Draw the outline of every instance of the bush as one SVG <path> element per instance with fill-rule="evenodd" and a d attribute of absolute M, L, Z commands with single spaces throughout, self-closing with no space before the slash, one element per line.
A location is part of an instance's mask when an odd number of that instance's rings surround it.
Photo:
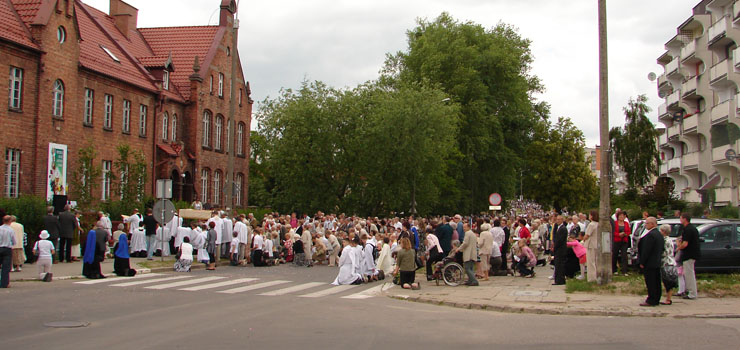
<path fill-rule="evenodd" d="M 39 232 L 43 229 L 43 218 L 46 214 L 46 209 L 49 204 L 43 197 L 23 195 L 18 198 L 0 198 L 0 208 L 4 209 L 7 215 L 15 215 L 19 223 L 23 224 L 26 232 L 29 238 L 37 237 Z"/>
<path fill-rule="evenodd" d="M 739 218 L 739 216 L 738 207 L 728 206 L 724 207 L 722 207 L 714 210 L 711 215 L 712 217 L 717 218 L 735 219 Z"/>

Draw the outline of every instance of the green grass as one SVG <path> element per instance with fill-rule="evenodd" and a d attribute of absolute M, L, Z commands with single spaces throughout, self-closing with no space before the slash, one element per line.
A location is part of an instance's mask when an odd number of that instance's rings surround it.
<path fill-rule="evenodd" d="M 600 285 L 581 280 L 570 279 L 566 281 L 566 293 L 576 293 L 613 294 L 640 295 L 646 295 L 647 293 L 642 274 L 633 273 L 628 276 L 614 276 L 612 282 L 607 285 Z M 697 283 L 699 292 L 711 297 L 740 297 L 740 274 L 718 274 L 702 273 L 697 275 Z"/>

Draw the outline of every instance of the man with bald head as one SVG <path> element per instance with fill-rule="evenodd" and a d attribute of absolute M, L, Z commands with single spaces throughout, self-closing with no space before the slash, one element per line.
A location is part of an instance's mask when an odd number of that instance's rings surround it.
<path fill-rule="evenodd" d="M 647 233 L 642 236 L 638 243 L 638 251 L 640 268 L 643 269 L 644 278 L 648 293 L 647 299 L 639 306 L 655 306 L 659 305 L 661 294 L 661 280 L 660 269 L 662 265 L 662 256 L 664 248 L 664 238 L 659 232 L 657 225 L 657 221 L 655 217 L 647 217 L 645 224 Z"/>

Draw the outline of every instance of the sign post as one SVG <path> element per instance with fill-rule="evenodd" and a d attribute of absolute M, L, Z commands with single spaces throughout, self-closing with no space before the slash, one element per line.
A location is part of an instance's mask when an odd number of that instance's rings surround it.
<path fill-rule="evenodd" d="M 493 193 L 489 195 L 489 205 L 490 203 L 489 210 L 493 212 L 498 211 L 502 209 L 501 205 L 502 199 L 501 195 L 498 193 Z"/>
<path fill-rule="evenodd" d="M 153 209 L 155 220 L 161 225 L 162 235 L 161 252 L 160 256 L 162 261 L 164 261 L 163 251 L 164 253 L 164 225 L 171 220 L 176 210 L 173 203 L 168 199 L 172 198 L 172 179 L 158 179 L 156 185 L 156 195 L 159 200 L 154 206 Z"/>

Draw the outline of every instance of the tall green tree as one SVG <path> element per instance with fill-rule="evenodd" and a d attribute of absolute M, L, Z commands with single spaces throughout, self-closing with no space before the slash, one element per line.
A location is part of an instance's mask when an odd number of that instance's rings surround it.
<path fill-rule="evenodd" d="M 659 135 L 654 126 L 647 116 L 651 110 L 647 105 L 647 96 L 639 95 L 636 99 L 630 98 L 628 105 L 624 108 L 626 124 L 621 128 L 616 126 L 610 130 L 610 137 L 615 161 L 622 169 L 626 175 L 628 188 L 634 190 L 645 186 L 650 183 L 652 176 L 657 175 L 660 163 L 660 159 L 656 141 Z"/>
<path fill-rule="evenodd" d="M 579 210 L 585 209 L 588 205 L 597 195 L 596 177 L 590 172 L 590 163 L 585 156 L 585 139 L 583 133 L 574 125 L 570 119 L 561 117 L 555 124 L 544 122 L 536 123 L 533 141 L 527 146 L 523 176 L 523 190 L 526 197 L 534 200 L 546 207 L 553 207 L 557 210 L 564 208 Z"/>
<path fill-rule="evenodd" d="M 423 19 L 417 20 L 417 27 L 407 32 L 408 50 L 388 56 L 383 72 L 383 79 L 396 79 L 435 86 L 447 93 L 461 108 L 459 131 L 456 141 L 462 156 L 451 160 L 448 166 L 449 177 L 456 180 L 443 190 L 443 202 L 452 203 L 452 209 L 470 211 L 485 210 L 488 204 L 486 198 L 490 192 L 499 192 L 506 196 L 513 195 L 518 182 L 521 157 L 532 136 L 532 126 L 539 119 L 533 94 L 543 90 L 539 80 L 530 73 L 533 60 L 530 49 L 530 41 L 521 37 L 513 27 L 501 23 L 489 29 L 475 23 L 457 21 L 447 13 L 443 13 L 433 21 Z"/>
<path fill-rule="evenodd" d="M 250 132 L 250 156 L 248 201 L 249 205 L 254 206 L 263 207 L 271 205 L 272 201 L 271 191 L 274 186 L 274 180 L 269 169 L 269 162 L 266 161 L 269 157 L 267 153 L 267 146 L 265 136 L 254 130 Z"/>
<path fill-rule="evenodd" d="M 117 147 L 118 157 L 114 163 L 114 171 L 110 174 L 112 186 L 120 199 L 125 209 L 128 211 L 139 207 L 144 197 L 147 172 L 146 158 L 144 154 L 141 150 L 134 150 L 127 144 L 121 144 Z"/>
<path fill-rule="evenodd" d="M 95 203 L 95 199 L 94 195 L 98 186 L 101 173 L 100 167 L 96 165 L 97 152 L 91 139 L 87 145 L 79 149 L 77 155 L 78 163 L 70 180 L 70 190 L 71 198 L 77 202 L 78 209 L 86 210 L 92 210 Z"/>

